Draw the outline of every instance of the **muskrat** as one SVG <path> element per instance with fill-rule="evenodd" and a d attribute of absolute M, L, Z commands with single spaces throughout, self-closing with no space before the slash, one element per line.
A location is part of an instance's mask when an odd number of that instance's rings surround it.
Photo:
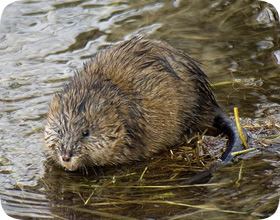
<path fill-rule="evenodd" d="M 172 47 L 168 43 L 157 40 L 151 40 L 139 37 L 135 37 L 129 40 L 110 46 L 98 53 L 77 72 L 71 81 L 59 92 L 55 94 L 50 106 L 45 129 L 46 154 L 47 158 L 68 170 L 73 171 L 86 166 L 100 166 L 127 163 L 131 161 L 149 157 L 158 152 L 181 143 L 185 136 L 190 136 L 199 132 L 207 131 L 207 134 L 214 135 L 222 133 L 226 134 L 229 139 L 228 147 L 221 157 L 222 160 L 231 160 L 230 151 L 235 150 L 240 150 L 242 146 L 235 124 L 227 118 L 215 100 L 211 87 L 205 74 L 199 67 L 199 63 L 194 60 L 185 53 Z"/>

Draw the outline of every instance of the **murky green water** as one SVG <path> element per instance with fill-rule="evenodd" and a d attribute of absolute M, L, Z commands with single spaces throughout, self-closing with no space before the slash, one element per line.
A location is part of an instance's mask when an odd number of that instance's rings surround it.
<path fill-rule="evenodd" d="M 186 51 L 193 57 L 203 63 L 202 68 L 213 83 L 218 100 L 228 114 L 232 116 L 233 106 L 239 107 L 241 117 L 265 122 L 269 118 L 276 122 L 274 128 L 279 135 L 280 109 L 280 49 L 279 45 L 280 29 L 277 12 L 268 4 L 250 0 L 225 1 L 211 0 L 112 1 L 108 0 L 98 1 L 89 0 L 73 1 L 59 0 L 53 1 L 32 0 L 16 2 L 6 8 L 1 19 L 0 35 L 0 176 L 2 205 L 8 214 L 23 219 L 39 218 L 72 219 L 119 219 L 123 218 L 154 219 L 256 219 L 270 216 L 276 209 L 279 197 L 280 173 L 280 143 L 268 145 L 267 150 L 261 151 L 234 165 L 226 165 L 218 170 L 208 185 L 194 186 L 190 187 L 183 185 L 185 162 L 174 160 L 165 155 L 156 157 L 152 160 L 125 166 L 95 169 L 88 175 L 76 173 L 68 173 L 58 169 L 49 170 L 44 167 L 44 156 L 42 152 L 44 119 L 52 96 L 73 74 L 76 67 L 81 67 L 84 60 L 89 58 L 100 49 L 112 43 L 126 39 L 139 34 L 152 38 L 165 40 L 174 46 Z M 237 181 L 241 172 L 243 178 Z M 144 174 L 145 167 L 149 167 Z"/>

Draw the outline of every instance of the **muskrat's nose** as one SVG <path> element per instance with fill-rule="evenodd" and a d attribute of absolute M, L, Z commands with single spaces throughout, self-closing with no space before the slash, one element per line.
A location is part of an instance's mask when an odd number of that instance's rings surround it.
<path fill-rule="evenodd" d="M 71 158 L 69 155 L 64 155 L 63 154 L 62 159 L 64 162 L 69 162 Z"/>

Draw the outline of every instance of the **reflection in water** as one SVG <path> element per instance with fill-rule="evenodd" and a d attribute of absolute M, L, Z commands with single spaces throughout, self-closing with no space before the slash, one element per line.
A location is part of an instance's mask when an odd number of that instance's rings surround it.
<path fill-rule="evenodd" d="M 52 170 L 46 173 L 40 182 L 45 189 L 46 198 L 50 201 L 52 215 L 63 216 L 69 219 L 76 219 L 83 215 L 85 219 L 95 216 L 108 217 L 112 213 L 115 218 L 127 216 L 128 217 L 136 217 L 140 219 L 147 217 L 155 219 L 165 216 L 173 216 L 174 219 L 179 219 L 183 217 L 191 217 L 198 218 L 202 216 L 208 217 L 211 219 L 242 219 L 249 215 L 255 218 L 265 217 L 269 213 L 273 213 L 278 204 L 279 194 L 279 185 L 280 178 L 279 171 L 279 161 L 280 153 L 276 156 L 274 151 L 266 150 L 234 165 L 230 164 L 225 164 L 218 169 L 214 176 L 208 184 L 188 185 L 181 185 L 185 172 L 170 179 L 170 175 L 175 175 L 176 165 L 171 163 L 172 169 L 152 169 L 161 166 L 161 159 L 155 162 L 151 165 L 150 161 L 145 163 L 148 167 L 148 172 L 145 173 L 144 179 L 140 181 L 140 175 L 143 170 L 143 163 L 133 167 L 122 167 L 100 170 L 83 177 L 80 173 L 68 173 L 57 170 Z"/>
<path fill-rule="evenodd" d="M 274 127 L 279 132 L 280 104 L 279 19 L 275 9 L 268 4 L 257 1 L 208 1 L 198 0 L 166 1 L 95 1 L 87 0 L 77 1 L 17 1 L 5 9 L 0 25 L 0 59 L 0 95 L 1 108 L 0 115 L 0 165 L 1 199 L 5 209 L 9 214 L 23 218 L 40 218 L 71 219 L 96 217 L 105 218 L 117 218 L 123 216 L 139 218 L 157 218 L 169 216 L 175 219 L 184 218 L 201 219 L 202 215 L 212 219 L 217 219 L 217 214 L 221 219 L 230 218 L 242 219 L 249 216 L 253 218 L 266 217 L 272 214 L 276 207 L 279 194 L 279 144 L 259 143 L 270 148 L 253 155 L 248 155 L 244 162 L 226 165 L 215 172 L 210 186 L 177 187 L 186 176 L 184 161 L 171 160 L 170 156 L 163 156 L 165 160 L 156 160 L 138 163 L 133 166 L 116 167 L 97 170 L 91 174 L 69 173 L 55 169 L 50 171 L 44 167 L 43 142 L 42 132 L 50 98 L 73 74 L 75 67 L 81 67 L 84 60 L 90 58 L 99 50 L 114 42 L 129 38 L 138 34 L 167 41 L 172 45 L 187 52 L 193 57 L 203 63 L 202 68 L 207 74 L 212 82 L 220 104 L 230 115 L 234 106 L 238 106 L 243 117 L 258 118 L 260 122 L 266 123 L 268 118 L 275 122 Z M 235 182 L 243 165 L 242 180 Z M 145 167 L 148 167 L 143 180 L 138 181 Z M 255 134 L 252 129 L 252 137 L 260 139 L 261 132 Z M 164 189 L 143 186 L 174 186 Z"/>

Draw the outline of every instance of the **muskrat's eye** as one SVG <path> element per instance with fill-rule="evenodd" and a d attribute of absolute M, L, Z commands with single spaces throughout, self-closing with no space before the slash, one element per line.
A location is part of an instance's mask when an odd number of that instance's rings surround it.
<path fill-rule="evenodd" d="M 89 136 L 89 130 L 84 131 L 82 132 L 82 136 L 85 137 Z"/>
<path fill-rule="evenodd" d="M 59 129 L 58 128 L 57 132 L 60 136 L 62 133 L 63 132 Z"/>

